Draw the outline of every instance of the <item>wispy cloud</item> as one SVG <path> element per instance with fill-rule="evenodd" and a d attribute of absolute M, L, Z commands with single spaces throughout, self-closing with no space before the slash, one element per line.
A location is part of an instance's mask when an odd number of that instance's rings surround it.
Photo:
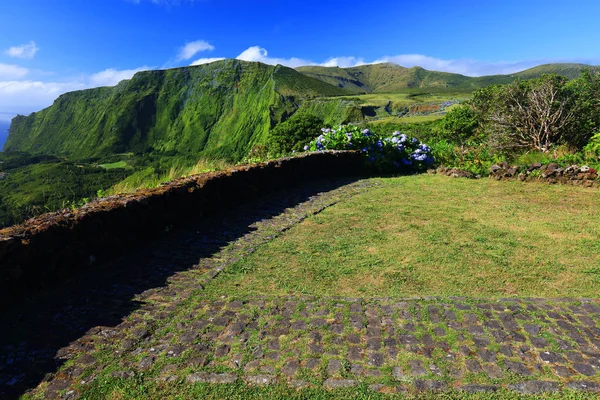
<path fill-rule="evenodd" d="M 283 58 L 276 58 L 268 57 L 268 53 L 267 50 L 258 46 L 254 46 L 247 49 L 240 54 L 236 58 L 240 60 L 248 61 L 261 62 L 266 64 L 275 65 L 279 64 L 294 68 L 305 65 L 314 65 L 314 62 L 299 58 L 292 57 L 287 59 Z"/>
<path fill-rule="evenodd" d="M 189 60 L 197 54 L 201 52 L 208 51 L 212 51 L 216 48 L 209 43 L 203 40 L 198 40 L 196 41 L 187 43 L 182 47 L 179 50 L 177 57 L 177 61 L 182 61 Z"/>
<path fill-rule="evenodd" d="M 91 75 L 87 81 L 87 86 L 93 87 L 104 86 L 113 86 L 117 84 L 123 80 L 132 78 L 135 73 L 142 71 L 153 69 L 153 67 L 144 66 L 139 68 L 122 70 L 112 69 L 108 69 Z"/>
<path fill-rule="evenodd" d="M 322 62 L 317 62 L 310 60 L 296 57 L 286 58 L 270 57 L 266 49 L 259 46 L 254 46 L 247 49 L 235 58 L 247 61 L 255 61 L 273 65 L 279 64 L 294 68 L 299 66 L 314 65 L 346 68 L 369 64 L 391 63 L 410 68 L 416 66 L 429 70 L 444 72 L 455 73 L 473 77 L 501 74 L 512 74 L 544 63 L 571 62 L 579 63 L 598 64 L 600 60 L 551 59 L 536 59 L 513 61 L 482 61 L 471 59 L 445 59 L 419 54 L 404 54 L 385 56 L 371 61 L 358 56 L 342 56 L 332 57 Z"/>
<path fill-rule="evenodd" d="M 68 82 L 64 83 L 52 82 L 28 81 L 0 81 L 0 117 L 9 119 L 18 113 L 28 113 L 39 110 L 50 105 L 60 95 L 69 91 L 84 89 L 86 87 L 84 83 L 80 82 Z"/>
<path fill-rule="evenodd" d="M 345 68 L 363 65 L 367 64 L 363 58 L 359 58 L 351 56 L 345 56 L 341 57 L 333 57 L 319 65 L 327 67 L 338 67 Z"/>
<path fill-rule="evenodd" d="M 35 55 L 39 50 L 39 49 L 34 41 L 30 41 L 28 44 L 24 44 L 19 46 L 13 46 L 6 50 L 5 49 L 5 54 L 9 55 L 10 57 L 26 59 L 33 59 Z"/>
<path fill-rule="evenodd" d="M 190 65 L 194 66 L 211 63 L 217 61 L 223 60 L 226 58 L 216 57 L 214 58 L 201 58 L 196 60 L 190 64 Z"/>
<path fill-rule="evenodd" d="M 509 74 L 521 71 L 543 63 L 556 62 L 556 60 L 526 60 L 514 62 L 499 61 L 495 62 L 480 61 L 471 59 L 442 59 L 419 54 L 401 54 L 403 55 L 385 56 L 371 63 L 379 63 L 388 62 L 407 67 L 411 67 L 418 66 L 430 70 L 460 74 L 473 77 L 478 76 L 502 74 Z"/>
<path fill-rule="evenodd" d="M 102 86 L 113 86 L 125 79 L 131 79 L 136 72 L 155 68 L 146 66 L 133 69 L 118 70 L 114 69 L 108 69 L 92 74 L 82 76 L 62 82 L 48 82 L 32 80 L 20 80 L 26 73 L 21 75 L 13 73 L 12 78 L 2 73 L 4 65 L 0 64 L 0 120 L 9 120 L 17 114 L 27 114 L 50 106 L 57 97 L 67 92 Z"/>
<path fill-rule="evenodd" d="M 29 70 L 25 68 L 15 65 L 7 64 L 0 64 L 0 80 L 9 80 L 22 78 L 28 74 Z"/>

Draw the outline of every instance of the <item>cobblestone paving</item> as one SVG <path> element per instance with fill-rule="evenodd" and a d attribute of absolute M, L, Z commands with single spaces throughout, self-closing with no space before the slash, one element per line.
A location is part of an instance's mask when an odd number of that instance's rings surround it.
<path fill-rule="evenodd" d="M 341 179 L 315 181 L 282 191 L 271 193 L 267 196 L 223 214 L 194 221 L 194 216 L 190 216 L 190 225 L 136 249 L 114 261 L 94 268 L 32 299 L 22 300 L 19 307 L 13 306 L 0 310 L 0 399 L 13 398 L 44 381 L 51 380 L 54 372 L 73 358 L 119 340 L 123 330 L 142 317 L 148 320 L 139 335 L 148 335 L 170 315 L 191 293 L 199 290 L 226 266 L 253 252 L 259 245 L 274 238 L 305 218 L 374 184 L 371 180 Z M 59 379 L 48 384 L 50 394 L 65 391 Z"/>
<path fill-rule="evenodd" d="M 93 327 L 49 357 L 69 361 L 55 373 L 49 374 L 33 392 L 51 398 L 76 398 L 85 387 L 102 375 L 127 378 L 139 376 L 159 382 L 182 381 L 192 384 L 200 382 L 218 384 L 241 382 L 258 386 L 284 383 L 295 388 L 312 387 L 335 389 L 366 383 L 372 390 L 384 393 L 411 393 L 456 390 L 473 393 L 497 391 L 502 388 L 528 394 L 574 389 L 588 393 L 600 393 L 600 301 L 593 299 L 519 299 L 477 300 L 461 298 L 439 299 L 367 299 L 295 297 L 235 297 L 207 298 L 202 290 L 220 270 L 307 216 L 368 186 L 367 181 L 359 181 L 310 199 L 299 206 L 254 224 L 255 229 L 223 249 L 204 258 L 193 268 L 170 274 L 167 285 L 142 291 L 135 295 L 138 306 L 126 314 L 120 324 Z M 5 349 L 0 357 L 0 381 L 7 389 L 24 379 L 12 365 L 32 354 L 25 344 Z"/>

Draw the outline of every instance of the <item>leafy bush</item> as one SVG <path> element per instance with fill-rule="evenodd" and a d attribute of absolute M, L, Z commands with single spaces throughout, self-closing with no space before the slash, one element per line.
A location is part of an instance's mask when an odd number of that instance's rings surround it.
<path fill-rule="evenodd" d="M 374 134 L 368 129 L 361 130 L 358 126 L 346 125 L 336 127 L 335 129 L 323 128 L 321 135 L 312 141 L 303 149 L 312 151 L 335 150 L 359 150 L 365 155 L 368 166 L 380 172 L 397 172 L 420 171 L 433 164 L 434 160 L 431 154 L 431 149 L 425 144 L 420 143 L 416 138 L 409 138 L 406 134 L 396 131 L 386 137 Z"/>
<path fill-rule="evenodd" d="M 588 143 L 584 148 L 584 151 L 587 157 L 592 158 L 596 160 L 600 159 L 600 132 L 596 132 L 590 139 Z"/>
<path fill-rule="evenodd" d="M 323 126 L 323 120 L 313 115 L 304 113 L 295 113 L 292 117 L 276 126 L 269 134 L 267 141 L 267 147 L 270 153 L 280 155 L 301 150 L 305 143 L 315 137 Z"/>
<path fill-rule="evenodd" d="M 447 113 L 437 124 L 437 128 L 441 137 L 462 145 L 464 144 L 473 137 L 479 124 L 476 112 L 468 105 L 464 104 L 456 107 Z"/>

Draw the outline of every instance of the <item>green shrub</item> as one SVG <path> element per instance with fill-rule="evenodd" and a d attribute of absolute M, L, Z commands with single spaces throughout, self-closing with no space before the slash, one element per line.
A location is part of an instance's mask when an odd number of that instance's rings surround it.
<path fill-rule="evenodd" d="M 322 119 L 313 115 L 304 113 L 296 113 L 286 121 L 279 124 L 269 133 L 267 141 L 267 148 L 270 153 L 280 155 L 289 153 L 293 151 L 301 151 L 304 145 L 319 133 L 324 124 Z"/>
<path fill-rule="evenodd" d="M 475 135 L 479 123 L 476 112 L 470 106 L 465 104 L 466 105 L 459 105 L 447 113 L 437 124 L 437 128 L 441 138 L 449 140 L 462 145 L 464 144 Z"/>

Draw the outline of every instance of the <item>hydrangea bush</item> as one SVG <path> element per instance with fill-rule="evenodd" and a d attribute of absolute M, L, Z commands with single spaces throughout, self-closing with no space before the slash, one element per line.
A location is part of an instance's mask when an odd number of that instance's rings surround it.
<path fill-rule="evenodd" d="M 337 127 L 333 129 L 323 128 L 321 135 L 303 148 L 307 151 L 342 150 L 359 150 L 365 155 L 367 164 L 378 171 L 387 172 L 394 172 L 421 171 L 433 164 L 434 160 L 431 154 L 431 149 L 425 144 L 421 143 L 415 138 L 410 138 L 405 134 L 395 130 L 391 135 L 383 137 L 374 134 L 368 129 L 361 130 L 358 126 L 346 125 Z"/>

